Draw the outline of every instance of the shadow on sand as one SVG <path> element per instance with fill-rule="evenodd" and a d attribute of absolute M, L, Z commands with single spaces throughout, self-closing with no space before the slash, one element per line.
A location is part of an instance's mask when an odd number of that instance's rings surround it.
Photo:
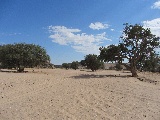
<path fill-rule="evenodd" d="M 28 71 L 19 72 L 16 70 L 7 70 L 9 69 L 2 70 L 1 68 L 0 72 L 13 73 L 27 73 Z"/>
<path fill-rule="evenodd" d="M 108 78 L 106 77 L 115 78 L 124 78 L 133 77 L 130 75 L 119 75 L 121 74 L 117 75 L 98 75 L 92 74 L 90 75 L 86 74 L 82 74 L 77 76 L 72 76 L 71 78 L 79 79 L 83 79 L 96 78 Z"/>

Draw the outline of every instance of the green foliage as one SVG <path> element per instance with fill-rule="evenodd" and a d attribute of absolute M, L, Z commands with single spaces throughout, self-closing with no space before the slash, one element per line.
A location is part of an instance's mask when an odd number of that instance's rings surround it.
<path fill-rule="evenodd" d="M 136 72 L 136 68 L 138 61 L 146 59 L 150 53 L 151 54 L 154 53 L 154 49 L 158 47 L 159 47 L 159 38 L 152 34 L 149 28 L 143 28 L 143 26 L 137 24 L 133 25 L 125 24 L 125 27 L 123 32 L 123 36 L 121 36 L 122 42 L 122 43 L 127 50 L 126 52 L 121 52 L 122 56 L 128 58 L 130 64 L 132 75 L 133 76 L 138 76 Z"/>
<path fill-rule="evenodd" d="M 99 69 L 99 67 L 100 69 L 103 64 L 104 63 L 100 62 L 100 61 L 97 56 L 98 55 L 90 54 L 88 55 L 86 55 L 85 58 L 85 63 L 88 69 L 92 69 L 90 70 L 95 71 Z"/>
<path fill-rule="evenodd" d="M 138 68 L 141 70 L 145 71 L 158 72 L 159 71 L 160 63 L 160 57 L 157 55 L 153 53 L 152 53 L 145 59 L 144 59 L 140 62 L 139 63 L 137 67 Z"/>
<path fill-rule="evenodd" d="M 81 65 L 85 67 L 86 65 L 86 64 L 85 60 L 81 60 L 80 63 Z"/>
<path fill-rule="evenodd" d="M 144 57 L 148 55 L 150 53 L 154 51 L 154 47 L 155 48 L 159 46 L 159 37 L 154 36 L 156 35 L 151 34 L 151 33 L 150 29 L 146 28 L 148 29 L 142 28 L 144 27 L 137 24 L 133 25 L 125 24 L 126 25 L 123 32 L 123 36 L 121 36 L 122 42 L 122 43 L 127 50 L 126 52 L 122 52 L 124 56 L 131 60 L 137 60 L 143 55 Z M 133 59 L 131 58 L 132 56 L 133 58 Z"/>
<path fill-rule="evenodd" d="M 111 45 L 106 48 L 105 47 L 101 47 L 100 50 L 100 54 L 99 58 L 103 61 L 109 62 L 108 61 L 114 62 L 112 61 L 117 61 L 120 63 L 122 62 L 123 58 L 127 58 L 129 62 L 130 66 L 129 67 L 132 73 L 132 76 L 136 77 L 137 75 L 138 77 L 136 70 L 137 64 L 141 63 L 144 60 L 146 60 L 149 54 L 154 53 L 154 49 L 160 46 L 159 44 L 160 38 L 152 34 L 151 33 L 150 29 L 146 28 L 146 29 L 142 26 L 137 24 L 133 25 L 125 24 L 125 28 L 124 29 L 121 37 L 120 37 L 122 41 L 118 46 Z"/>
<path fill-rule="evenodd" d="M 73 61 L 71 64 L 70 68 L 71 66 L 71 68 L 76 70 L 76 68 L 77 70 L 79 66 L 79 62 L 77 61 Z"/>
<path fill-rule="evenodd" d="M 16 68 L 21 71 L 20 69 L 20 65 L 22 67 L 33 67 L 42 65 L 42 66 L 48 62 L 48 63 L 50 62 L 50 58 L 47 54 L 45 49 L 38 45 L 30 44 L 21 43 L 17 44 L 13 44 L 1 45 L 0 48 L 0 61 L 2 65 L 2 67 L 7 68 Z"/>
<path fill-rule="evenodd" d="M 120 51 L 120 47 L 115 45 L 109 45 L 106 49 L 105 47 L 101 47 L 99 48 L 100 52 L 100 55 L 98 56 L 101 61 L 107 62 L 112 61 L 112 62 L 115 61 L 120 61 L 121 60 L 122 62 L 122 59 L 120 59 L 120 54 L 119 56 Z"/>
<path fill-rule="evenodd" d="M 70 68 L 70 64 L 66 63 L 63 63 L 62 66 L 62 68 L 69 69 Z"/>

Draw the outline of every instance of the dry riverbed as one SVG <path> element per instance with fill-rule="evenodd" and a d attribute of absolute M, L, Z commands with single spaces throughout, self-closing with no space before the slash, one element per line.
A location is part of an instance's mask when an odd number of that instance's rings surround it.
<path fill-rule="evenodd" d="M 35 69 L 34 71 L 29 68 L 27 73 L 0 72 L 0 120 L 64 120 L 130 120 L 160 120 L 160 74 L 144 73 L 139 73 L 139 78 L 130 77 L 131 73 L 124 71 L 112 71 L 108 70 L 92 72 L 88 70 L 74 70 L 52 69 Z"/>

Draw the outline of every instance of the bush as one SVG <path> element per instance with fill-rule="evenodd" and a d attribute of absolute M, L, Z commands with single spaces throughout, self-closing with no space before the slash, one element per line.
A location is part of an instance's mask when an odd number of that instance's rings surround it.
<path fill-rule="evenodd" d="M 71 66 L 67 63 L 63 63 L 62 66 L 62 68 L 69 69 L 70 67 Z"/>
<path fill-rule="evenodd" d="M 99 69 L 100 69 L 103 64 L 101 61 L 100 63 L 100 61 L 97 56 L 98 55 L 90 54 L 88 55 L 86 55 L 85 58 L 85 63 L 88 69 L 92 69 L 90 70 L 95 71 Z"/>
<path fill-rule="evenodd" d="M 71 64 L 70 68 L 71 66 L 71 68 L 76 70 L 76 68 L 77 70 L 79 65 L 78 61 L 75 62 L 74 60 Z"/>

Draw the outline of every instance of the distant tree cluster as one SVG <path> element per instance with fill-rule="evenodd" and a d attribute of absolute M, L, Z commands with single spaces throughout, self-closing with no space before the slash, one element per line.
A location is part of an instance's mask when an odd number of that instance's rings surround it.
<path fill-rule="evenodd" d="M 78 69 L 79 65 L 79 62 L 78 61 L 74 61 L 71 63 L 64 63 L 62 64 L 62 68 L 69 69 L 70 69 L 70 68 L 75 70 Z"/>
<path fill-rule="evenodd" d="M 86 55 L 84 60 L 79 61 L 81 62 L 75 61 L 74 61 L 71 63 L 64 63 L 62 64 L 62 68 L 69 69 L 74 69 L 75 70 L 79 68 L 79 66 L 81 66 L 85 68 L 90 69 L 93 71 L 95 71 L 101 68 L 103 68 L 104 64 L 103 66 L 103 62 L 101 62 L 97 55 L 91 54 L 87 55 Z"/>
<path fill-rule="evenodd" d="M 50 58 L 47 54 L 45 49 L 38 45 L 22 43 L 18 43 L 20 44 L 14 44 L 0 45 L 0 58 L 1 68 L 14 68 L 18 70 L 19 72 L 23 72 L 25 67 L 31 67 L 44 66 L 49 63 L 50 63 Z"/>

